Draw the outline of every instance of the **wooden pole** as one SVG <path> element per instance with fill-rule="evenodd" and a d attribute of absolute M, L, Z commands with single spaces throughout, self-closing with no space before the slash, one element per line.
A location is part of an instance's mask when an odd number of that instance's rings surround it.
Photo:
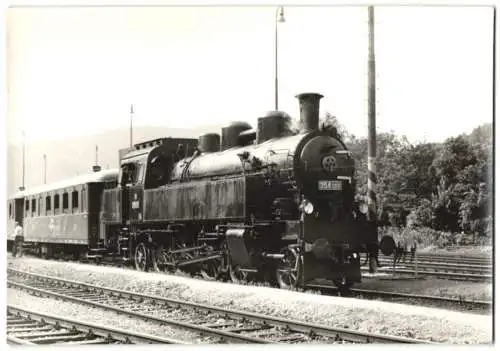
<path fill-rule="evenodd" d="M 368 10 L 368 72 L 368 202 L 368 220 L 374 224 L 374 230 L 377 230 L 377 212 L 376 185 L 377 181 L 376 172 L 376 92 L 376 76 L 375 53 L 374 28 L 374 7 L 369 5 Z M 376 252 L 370 252 L 369 267 L 369 271 L 372 273 L 376 272 L 377 266 L 377 259 L 378 251 Z"/>

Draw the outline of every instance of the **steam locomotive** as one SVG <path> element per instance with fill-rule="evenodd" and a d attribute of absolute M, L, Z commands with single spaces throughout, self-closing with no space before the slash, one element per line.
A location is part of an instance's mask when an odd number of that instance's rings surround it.
<path fill-rule="evenodd" d="M 319 105 L 322 94 L 304 93 L 297 96 L 300 108 L 300 130 L 295 132 L 290 129 L 290 118 L 285 112 L 273 111 L 258 119 L 256 132 L 245 122 L 235 122 L 222 129 L 222 134 L 204 134 L 197 139 L 163 138 L 137 144 L 132 148 L 119 150 L 120 170 L 97 171 L 87 176 L 18 193 L 9 200 L 9 222 L 23 222 L 25 246 L 35 249 L 43 256 L 51 256 L 57 251 L 71 252 L 77 256 L 84 253 L 88 259 L 99 260 L 113 258 L 134 264 L 136 269 L 172 272 L 178 269 L 216 279 L 223 278 L 238 282 L 253 279 L 263 280 L 284 288 L 303 286 L 318 278 L 330 280 L 343 289 L 361 280 L 360 253 L 368 253 L 371 268 L 375 268 L 379 246 L 376 224 L 366 219 L 366 210 L 355 203 L 354 160 L 334 129 L 319 129 Z"/>

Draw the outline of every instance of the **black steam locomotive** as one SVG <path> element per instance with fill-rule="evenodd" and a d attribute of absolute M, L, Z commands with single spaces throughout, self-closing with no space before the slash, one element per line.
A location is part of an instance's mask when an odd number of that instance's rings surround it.
<path fill-rule="evenodd" d="M 222 130 L 222 135 L 206 134 L 197 139 L 164 138 L 136 144 L 133 148 L 119 150 L 120 170 L 116 175 L 87 180 L 89 192 L 85 195 L 88 206 L 79 210 L 77 197 L 76 209 L 90 221 L 85 227 L 86 233 L 78 243 L 71 243 L 71 220 L 65 219 L 66 225 L 57 227 L 57 243 L 45 234 L 43 242 L 34 234 L 33 223 L 26 229 L 25 240 L 35 247 L 44 247 L 45 254 L 56 248 L 73 251 L 86 250 L 88 258 L 99 260 L 105 257 L 113 257 L 132 263 L 139 270 L 173 271 L 177 269 L 214 278 L 227 277 L 234 281 L 253 279 L 265 280 L 283 287 L 302 286 L 317 278 L 328 279 L 343 288 L 361 280 L 360 253 L 367 253 L 370 258 L 370 266 L 374 268 L 379 247 L 376 225 L 368 220 L 354 201 L 354 160 L 334 129 L 319 130 L 319 102 L 322 96 L 314 93 L 298 94 L 300 109 L 300 131 L 291 132 L 289 115 L 276 110 L 259 119 L 256 132 L 246 123 L 233 123 Z M 31 217 L 45 217 L 42 223 L 62 223 L 65 212 L 55 213 L 55 205 L 46 207 L 33 216 L 33 209 L 29 210 L 29 202 L 41 196 L 32 190 L 28 195 L 18 194 L 12 199 L 14 207 L 22 212 L 24 200 Z M 12 218 L 23 219 L 22 215 L 12 213 Z M 21 199 L 20 207 L 14 200 Z M 45 195 L 51 191 L 43 189 Z"/>

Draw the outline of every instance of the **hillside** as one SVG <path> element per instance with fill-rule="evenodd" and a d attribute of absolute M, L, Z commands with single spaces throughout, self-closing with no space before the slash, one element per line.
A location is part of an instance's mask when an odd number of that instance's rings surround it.
<path fill-rule="evenodd" d="M 98 155 L 99 163 L 103 168 L 113 168 L 118 166 L 118 149 L 129 146 L 129 132 L 127 128 L 108 130 L 94 135 L 80 136 L 76 137 L 27 143 L 26 151 L 26 187 L 38 185 L 43 182 L 43 154 L 47 154 L 47 183 L 90 172 L 95 162 L 95 146 L 98 145 L 99 151 Z M 220 132 L 220 126 L 205 126 L 197 128 L 188 128 L 176 129 L 160 127 L 145 127 L 139 126 L 134 128 L 134 143 L 146 140 L 162 137 L 186 137 L 197 138 L 200 134 L 208 132 Z M 22 145 L 7 145 L 7 194 L 12 195 L 22 183 Z"/>

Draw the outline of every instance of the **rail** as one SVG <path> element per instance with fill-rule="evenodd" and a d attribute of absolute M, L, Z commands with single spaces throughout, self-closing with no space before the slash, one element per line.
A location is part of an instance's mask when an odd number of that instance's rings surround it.
<path fill-rule="evenodd" d="M 464 307 L 468 309 L 492 310 L 492 301 L 473 300 L 462 298 L 454 298 L 450 297 L 426 295 L 405 293 L 397 292 L 366 289 L 351 289 L 350 293 L 364 297 L 376 297 L 392 299 L 393 298 L 399 298 L 411 300 L 417 300 L 421 302 L 430 302 L 460 306 Z M 339 294 L 340 292 L 336 286 L 319 284 L 308 284 L 307 288 L 330 294 Z"/>
<path fill-rule="evenodd" d="M 8 276 L 16 278 L 22 278 L 22 283 L 8 279 L 7 283 L 8 287 L 16 288 L 31 291 L 43 296 L 48 296 L 115 311 L 127 315 L 191 330 L 215 336 L 231 342 L 264 343 L 276 342 L 280 343 L 318 341 L 322 343 L 336 343 L 343 341 L 358 343 L 431 343 L 426 341 L 396 336 L 374 334 L 342 328 L 337 328 L 289 320 L 282 318 L 206 305 L 103 287 L 11 269 L 8 269 Z M 169 310 L 176 311 L 179 316 L 179 309 L 183 310 L 182 316 L 192 321 L 196 320 L 199 324 L 183 322 L 169 318 L 155 316 L 150 312 L 155 311 L 161 314 L 168 314 Z M 216 321 L 223 320 L 224 330 L 217 329 Z M 123 302 L 131 303 L 131 308 L 123 308 Z M 244 332 L 250 332 L 252 336 L 246 336 Z M 147 314 L 137 312 L 147 310 Z M 121 308 L 115 307 L 121 304 Z"/>
<path fill-rule="evenodd" d="M 66 343 L 82 345 L 85 344 L 108 344 L 113 343 L 134 344 L 147 343 L 154 344 L 158 343 L 171 344 L 185 344 L 184 342 L 177 340 L 139 333 L 135 333 L 117 328 L 99 325 L 67 318 L 51 314 L 47 314 L 25 309 L 21 307 L 12 305 L 7 305 L 7 342 L 16 345 L 57 344 Z"/>

